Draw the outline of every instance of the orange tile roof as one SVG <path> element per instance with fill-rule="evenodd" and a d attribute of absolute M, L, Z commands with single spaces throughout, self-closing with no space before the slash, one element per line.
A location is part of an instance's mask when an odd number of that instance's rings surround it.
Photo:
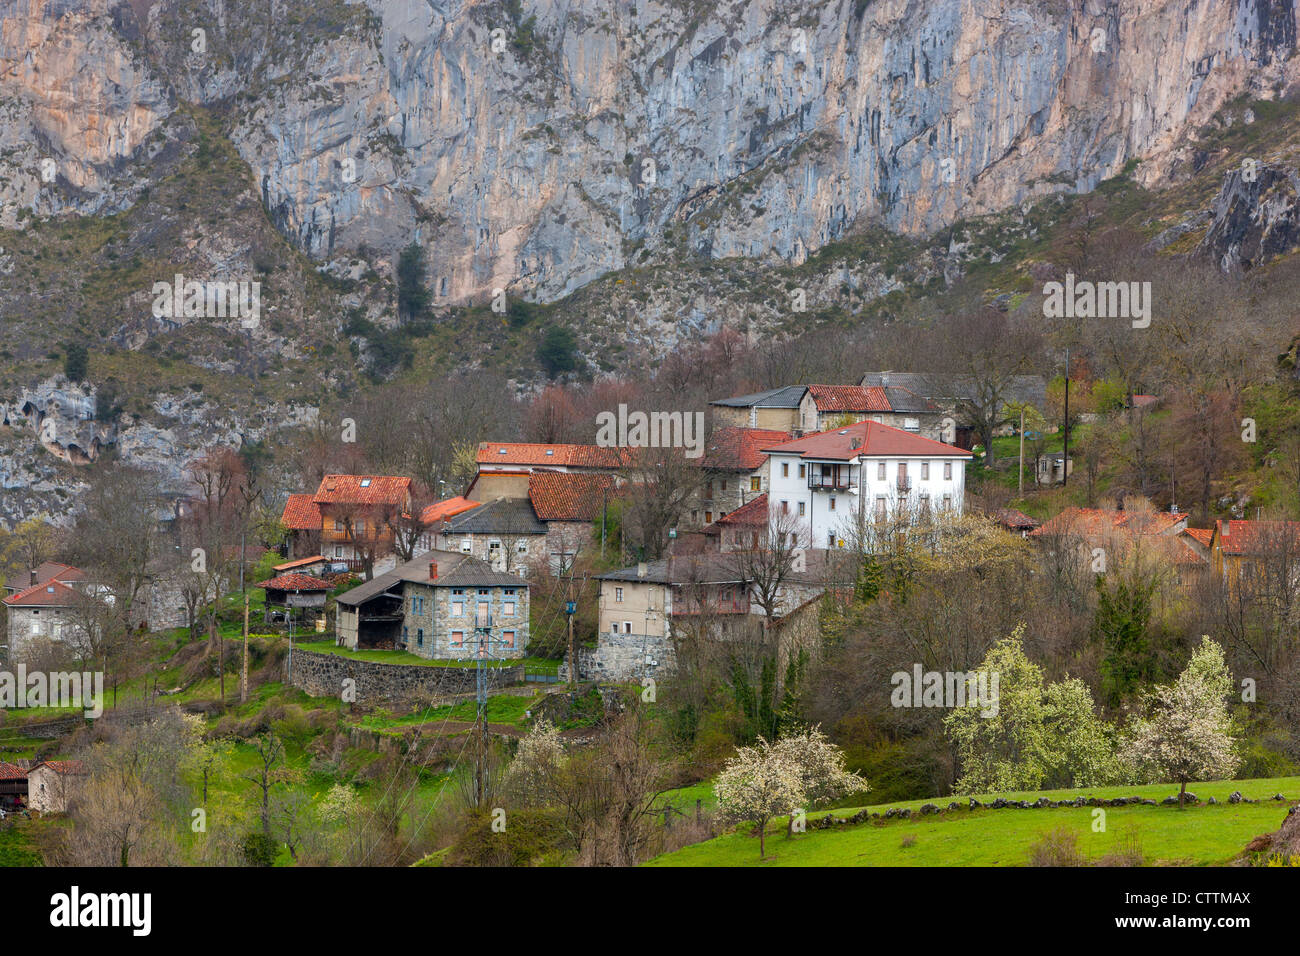
<path fill-rule="evenodd" d="M 313 499 L 317 504 L 378 505 L 400 505 L 406 502 L 411 482 L 409 477 L 370 475 L 355 475 L 334 474 L 324 476 Z"/>
<path fill-rule="evenodd" d="M 795 440 L 762 449 L 769 453 L 794 454 L 811 459 L 850 460 L 859 456 L 880 457 L 972 457 L 970 452 L 902 430 L 871 421 L 864 421 L 842 428 L 811 434 Z"/>
<path fill-rule="evenodd" d="M 874 386 L 810 385 L 808 389 L 819 412 L 884 412 L 891 411 L 892 407 L 883 387 Z"/>
<path fill-rule="evenodd" d="M 1086 537 L 1102 535 L 1114 531 L 1140 535 L 1160 535 L 1168 532 L 1189 517 L 1187 513 L 1121 511 L 1117 510 L 1070 507 L 1065 509 L 1031 533 L 1032 537 L 1071 533 Z"/>
<path fill-rule="evenodd" d="M 295 590 L 304 591 L 329 590 L 331 586 L 329 582 L 316 577 L 304 574 L 293 572 L 279 575 L 271 579 L 256 583 L 254 587 L 281 590 Z"/>
<path fill-rule="evenodd" d="M 599 516 L 604 502 L 613 495 L 615 484 L 613 475 L 573 473 L 538 470 L 531 473 L 529 479 L 529 499 L 538 519 L 542 521 L 593 521 Z"/>
<path fill-rule="evenodd" d="M 741 525 L 748 526 L 765 524 L 768 516 L 768 493 L 763 493 L 752 499 L 740 507 L 730 512 L 716 521 L 716 525 Z"/>
<path fill-rule="evenodd" d="M 1237 555 L 1257 554 L 1283 548 L 1293 550 L 1300 546 L 1300 522 L 1281 521 L 1219 520 L 1216 525 L 1220 549 L 1223 553 Z"/>
<path fill-rule="evenodd" d="M 3 599 L 3 603 L 12 607 L 72 607 L 81 596 L 79 592 L 61 580 L 52 578 L 41 584 L 36 584 Z"/>
<path fill-rule="evenodd" d="M 0 761 L 0 780 L 26 780 L 28 775 L 27 771 L 17 765 Z"/>
<path fill-rule="evenodd" d="M 1211 529 L 1187 528 L 1182 532 L 1201 545 L 1208 548 L 1212 542 L 1214 531 Z"/>
<path fill-rule="evenodd" d="M 478 465 L 521 465 L 563 467 L 617 468 L 626 463 L 628 450 L 591 445 L 558 443 L 480 442 L 476 458 Z"/>
<path fill-rule="evenodd" d="M 729 426 L 715 430 L 710 438 L 703 457 L 699 460 L 703 467 L 716 470 L 752 472 L 760 468 L 767 459 L 764 448 L 790 440 L 791 435 L 786 431 Z"/>
<path fill-rule="evenodd" d="M 309 530 L 320 531 L 322 527 L 322 517 L 319 505 L 313 499 L 313 495 L 309 493 L 290 494 L 282 515 L 281 520 L 285 527 L 291 530 Z"/>
<path fill-rule="evenodd" d="M 1012 529 L 1032 529 L 1038 527 L 1039 522 L 1019 510 L 1008 508 L 1001 508 L 996 511 L 994 517 L 999 524 Z"/>
<path fill-rule="evenodd" d="M 421 524 L 431 525 L 471 509 L 479 506 L 480 502 L 473 501 L 465 496 L 457 496 L 427 505 L 421 513 Z"/>

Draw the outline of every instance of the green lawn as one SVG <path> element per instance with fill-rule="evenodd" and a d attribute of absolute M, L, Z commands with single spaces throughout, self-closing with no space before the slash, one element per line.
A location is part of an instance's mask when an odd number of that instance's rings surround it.
<path fill-rule="evenodd" d="M 1029 849 L 1044 833 L 1064 826 L 1078 834 L 1078 847 L 1090 861 L 1137 843 L 1148 865 L 1223 865 L 1231 861 L 1254 836 L 1278 829 L 1289 805 L 1268 799 L 1280 791 L 1292 802 L 1300 797 L 1300 776 L 1257 780 L 1221 781 L 1188 787 L 1203 801 L 1180 812 L 1177 807 L 1135 805 L 1105 809 L 1105 832 L 1093 832 L 1094 808 L 963 810 L 903 820 L 878 821 L 829 830 L 812 830 L 786 838 L 784 817 L 768 825 L 767 859 L 760 863 L 757 840 L 747 824 L 733 832 L 654 859 L 647 866 L 1026 866 Z M 1160 800 L 1177 792 L 1177 785 L 1158 785 L 1000 794 L 1008 799 L 1033 800 L 1043 795 L 1056 800 L 1078 796 L 1108 798 L 1134 795 Z M 867 807 L 881 813 L 890 807 L 917 809 L 927 801 L 944 808 L 953 800 L 965 805 L 967 798 L 947 797 Z M 1235 789 L 1261 803 L 1229 805 L 1226 799 Z M 853 815 L 855 809 L 835 810 L 837 818 Z M 1212 795 L 1221 803 L 1211 807 L 1203 803 Z M 977 797 L 982 803 L 994 799 L 992 794 Z"/>

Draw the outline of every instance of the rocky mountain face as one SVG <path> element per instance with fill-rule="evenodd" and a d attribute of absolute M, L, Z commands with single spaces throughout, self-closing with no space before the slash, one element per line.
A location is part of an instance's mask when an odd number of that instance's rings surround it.
<path fill-rule="evenodd" d="M 229 107 L 231 138 L 256 177 L 266 209 L 283 234 L 321 263 L 364 249 L 390 253 L 415 237 L 427 251 L 436 305 L 481 300 L 498 288 L 546 301 L 565 295 L 604 273 L 672 251 L 674 238 L 708 257 L 774 258 L 796 263 L 865 221 L 926 235 L 957 220 L 1063 190 L 1087 190 L 1139 157 L 1143 181 L 1155 184 L 1187 160 L 1183 134 L 1239 94 L 1268 95 L 1292 79 L 1297 17 L 1289 0 L 1144 0 L 1132 3 L 879 0 L 665 2 L 408 0 L 249 3 L 242 0 L 8 0 L 0 16 L 0 222 L 73 210 L 87 214 L 121 208 L 138 196 L 143 168 L 168 149 L 168 119 L 179 100 Z M 53 181 L 41 178 L 46 160 L 55 163 Z"/>
<path fill-rule="evenodd" d="M 396 252 L 414 240 L 424 253 L 435 313 L 507 296 L 560 305 L 594 375 L 653 360 L 674 342 L 730 325 L 765 334 L 829 317 L 853 320 L 867 304 L 899 292 L 954 281 L 969 262 L 997 262 L 1007 244 L 1036 237 L 1062 194 L 1085 192 L 1122 171 L 1153 189 L 1194 176 L 1208 161 L 1195 132 L 1241 102 L 1276 99 L 1295 85 L 1296 12 L 1291 0 L 733 0 L 0 0 L 0 515 L 9 519 L 74 498 L 78 467 L 106 451 L 159 468 L 179 485 L 184 462 L 206 444 L 264 438 L 314 418 L 327 397 L 355 389 L 354 357 L 372 350 L 354 319 L 391 329 Z M 1221 268 L 1245 268 L 1295 247 L 1295 160 L 1263 155 L 1256 175 L 1227 174 L 1217 201 L 1197 204 L 1162 242 L 1190 234 Z M 262 321 L 250 329 L 233 319 L 161 320 L 150 312 L 153 284 L 179 273 L 261 281 Z M 84 389 L 56 377 L 58 347 L 73 336 L 103 350 Z M 500 321 L 453 360 L 468 368 L 502 343 Z M 1013 222 L 984 236 L 969 223 L 1003 210 Z M 808 315 L 791 316 L 793 292 L 806 299 Z"/>

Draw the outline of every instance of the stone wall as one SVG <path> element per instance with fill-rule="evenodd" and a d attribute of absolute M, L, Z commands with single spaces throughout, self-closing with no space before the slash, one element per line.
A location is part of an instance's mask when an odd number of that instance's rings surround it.
<path fill-rule="evenodd" d="M 633 681 L 648 677 L 659 678 L 671 673 L 675 666 L 675 653 L 671 640 L 661 635 L 619 634 L 600 634 L 596 648 L 578 648 L 579 680 Z M 568 666 L 567 661 L 560 666 L 559 677 L 562 682 L 568 679 Z M 647 656 L 654 664 L 646 663 Z"/>
<path fill-rule="evenodd" d="M 355 701 L 363 705 L 429 699 L 474 692 L 476 687 L 475 669 L 471 667 L 451 667 L 389 664 L 357 660 L 339 655 L 295 649 L 292 655 L 292 674 L 285 677 L 288 683 L 314 697 L 339 697 L 344 691 L 346 679 L 354 681 Z M 495 689 L 523 680 L 523 666 L 492 668 L 488 674 L 488 689 Z"/>

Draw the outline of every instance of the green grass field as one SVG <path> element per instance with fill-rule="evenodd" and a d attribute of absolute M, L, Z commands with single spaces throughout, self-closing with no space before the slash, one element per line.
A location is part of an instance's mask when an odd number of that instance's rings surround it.
<path fill-rule="evenodd" d="M 1079 850 L 1091 861 L 1134 845 L 1140 848 L 1146 865 L 1227 865 L 1254 836 L 1278 829 L 1291 802 L 1300 799 L 1300 776 L 1267 779 L 1215 782 L 1188 786 L 1203 802 L 1181 811 L 1176 807 L 1138 805 L 1105 809 L 1105 832 L 1093 832 L 1094 808 L 963 810 L 902 820 L 878 821 L 828 830 L 811 830 L 787 838 L 785 817 L 768 824 L 767 859 L 759 861 L 758 842 L 748 824 L 726 835 L 650 860 L 651 866 L 1026 866 L 1030 847 L 1047 832 L 1064 827 L 1077 833 Z M 1057 801 L 1078 796 L 1106 798 L 1135 795 L 1158 800 L 1178 792 L 1177 785 L 1157 785 L 999 794 L 1007 799 L 1034 800 L 1043 795 Z M 944 808 L 954 800 L 965 805 L 967 798 L 947 797 L 866 807 L 881 814 L 890 807 L 917 809 L 927 801 Z M 1261 803 L 1228 805 L 1227 797 L 1235 790 Z M 833 810 L 837 817 L 851 816 L 857 809 Z M 1280 792 L 1288 798 L 1286 804 L 1268 799 Z M 1204 803 L 1211 795 L 1221 802 L 1213 806 Z M 993 800 L 995 795 L 981 795 L 980 802 Z"/>

